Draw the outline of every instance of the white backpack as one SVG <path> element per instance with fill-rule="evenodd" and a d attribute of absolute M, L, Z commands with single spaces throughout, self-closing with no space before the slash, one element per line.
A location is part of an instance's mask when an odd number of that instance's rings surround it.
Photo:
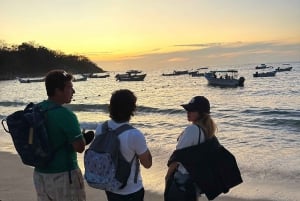
<path fill-rule="evenodd" d="M 91 144 L 89 148 L 85 151 L 84 158 L 85 173 L 84 176 L 89 186 L 91 187 L 108 191 L 112 191 L 124 188 L 126 186 L 128 178 L 130 174 L 132 164 L 136 155 L 133 158 L 130 162 L 126 160 L 120 151 L 120 142 L 118 138 L 118 135 L 129 129 L 134 129 L 131 125 L 125 124 L 112 131 L 108 126 L 107 120 L 102 126 L 102 134 L 97 136 Z M 137 159 L 137 165 L 135 177 L 135 182 L 137 181 L 137 177 L 139 169 L 139 163 Z"/>

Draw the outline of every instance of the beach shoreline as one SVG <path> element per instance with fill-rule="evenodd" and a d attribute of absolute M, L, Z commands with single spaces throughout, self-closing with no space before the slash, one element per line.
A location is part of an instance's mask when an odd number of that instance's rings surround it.
<path fill-rule="evenodd" d="M 0 151 L 0 156 L 1 160 L 0 167 L 1 171 L 0 178 L 0 201 L 31 201 L 36 200 L 36 196 L 32 177 L 33 172 L 33 168 L 30 167 L 23 164 L 22 163 L 18 155 L 12 153 Z M 87 196 L 87 201 L 105 201 L 106 197 L 104 191 L 99 190 L 91 188 L 87 184 L 85 185 Z M 163 195 L 145 189 L 145 201 L 163 201 Z M 247 199 L 228 197 L 224 195 L 222 195 L 215 199 L 217 201 L 250 201 Z M 203 201 L 208 200 L 203 195 L 198 201 Z M 258 199 L 255 201 L 269 201 L 271 200 Z"/>

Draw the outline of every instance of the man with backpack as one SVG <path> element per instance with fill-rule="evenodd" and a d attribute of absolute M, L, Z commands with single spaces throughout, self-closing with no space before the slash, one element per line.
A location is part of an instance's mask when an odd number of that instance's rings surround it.
<path fill-rule="evenodd" d="M 144 201 L 144 190 L 141 176 L 139 166 L 139 162 L 146 168 L 150 168 L 152 165 L 152 157 L 150 152 L 147 146 L 146 141 L 144 136 L 138 129 L 131 127 L 118 134 L 118 138 L 120 143 L 120 152 L 122 155 L 131 165 L 129 176 L 125 185 L 120 188 L 113 190 L 105 190 L 107 197 L 108 201 Z M 97 126 L 95 135 L 96 135 L 95 142 L 99 136 L 99 135 L 103 134 L 103 127 L 106 126 L 111 130 L 117 130 L 127 124 L 128 124 L 136 109 L 136 104 L 137 98 L 132 91 L 126 89 L 122 89 L 114 92 L 111 97 L 110 102 L 109 108 L 109 112 L 111 120 Z"/>
<path fill-rule="evenodd" d="M 83 178 L 81 171 L 78 165 L 76 152 L 81 153 L 85 150 L 85 140 L 81 131 L 77 116 L 71 111 L 61 105 L 71 102 L 73 94 L 75 93 L 72 82 L 73 76 L 62 70 L 53 70 L 46 75 L 45 84 L 48 97 L 48 100 L 43 101 L 39 104 L 42 109 L 49 110 L 46 112 L 47 124 L 47 130 L 51 144 L 56 150 L 52 160 L 50 162 L 46 167 L 35 167 L 34 172 L 34 180 L 35 188 L 37 193 L 38 201 L 68 201 L 72 200 L 81 201 L 85 201 L 86 197 Z"/>

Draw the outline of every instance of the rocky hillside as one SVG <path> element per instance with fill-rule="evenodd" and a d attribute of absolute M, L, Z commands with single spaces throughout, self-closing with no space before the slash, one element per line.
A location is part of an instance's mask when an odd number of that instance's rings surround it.
<path fill-rule="evenodd" d="M 87 57 L 75 55 L 66 55 L 60 52 L 50 50 L 45 47 L 40 46 L 36 46 L 30 43 L 22 43 L 21 45 L 7 46 L 0 43 L 0 80 L 14 79 L 17 77 L 33 77 L 44 76 L 49 70 L 61 68 L 73 74 L 86 73 L 100 73 L 104 71 L 94 63 L 87 58 Z"/>

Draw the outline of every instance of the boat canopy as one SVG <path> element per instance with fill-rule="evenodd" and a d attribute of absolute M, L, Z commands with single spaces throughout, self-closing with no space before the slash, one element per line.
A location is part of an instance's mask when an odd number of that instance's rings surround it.
<path fill-rule="evenodd" d="M 135 70 L 130 70 L 126 71 L 126 73 L 131 74 L 137 74 L 142 72 L 143 71 Z"/>

